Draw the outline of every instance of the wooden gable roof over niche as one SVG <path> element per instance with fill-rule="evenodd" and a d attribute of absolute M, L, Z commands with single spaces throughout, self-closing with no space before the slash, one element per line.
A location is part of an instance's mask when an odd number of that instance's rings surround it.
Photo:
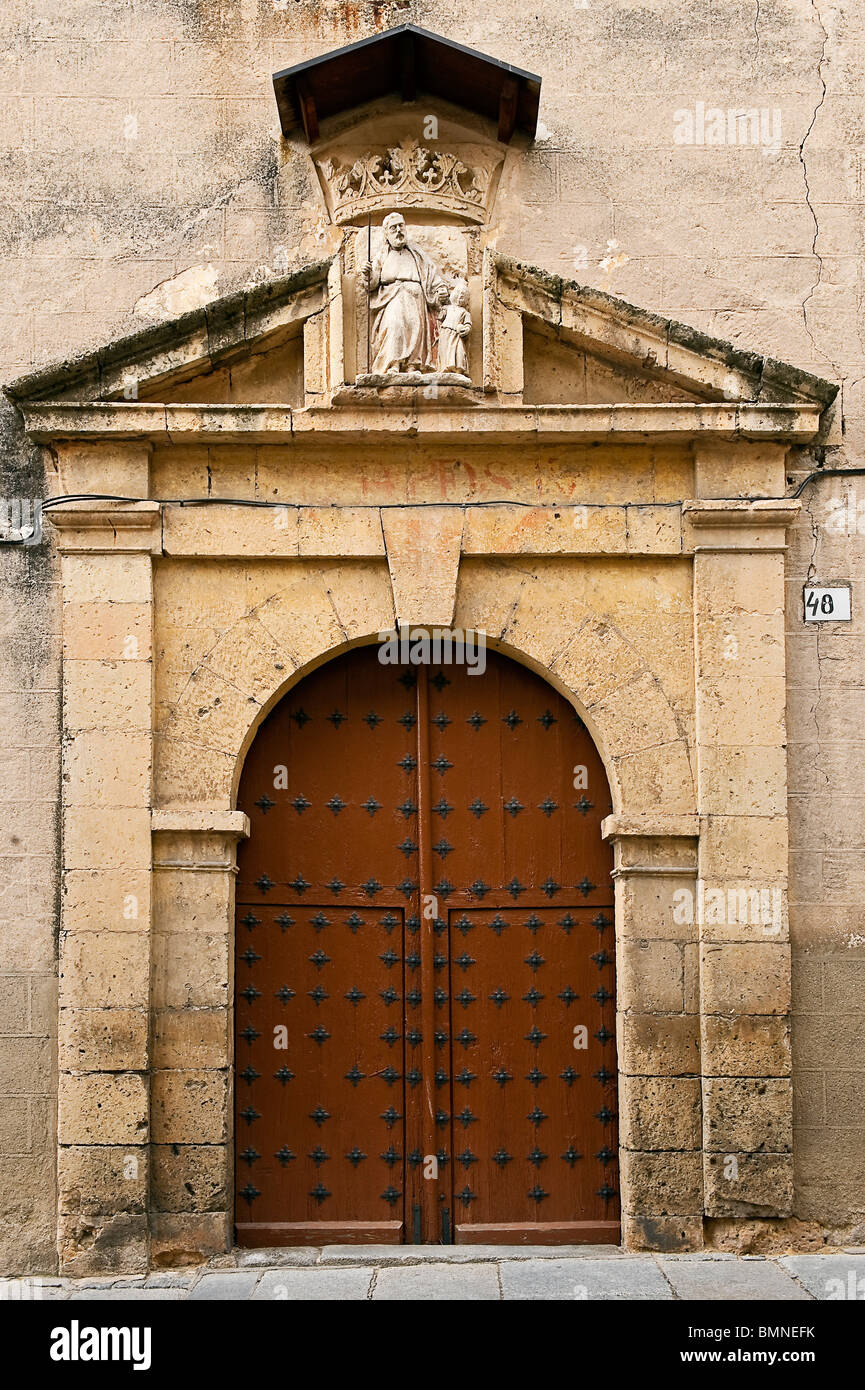
<path fill-rule="evenodd" d="M 499 141 L 508 144 L 517 129 L 533 140 L 536 131 L 541 83 L 538 76 L 408 23 L 276 73 L 273 82 L 283 135 L 287 137 L 301 129 L 310 144 L 318 140 L 321 121 L 396 92 L 404 102 L 413 102 L 423 93 L 475 112 L 497 124 Z"/>

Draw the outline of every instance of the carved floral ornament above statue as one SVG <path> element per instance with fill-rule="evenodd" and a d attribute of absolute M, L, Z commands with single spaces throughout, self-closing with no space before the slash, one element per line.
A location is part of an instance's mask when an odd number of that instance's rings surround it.
<path fill-rule="evenodd" d="M 433 375 L 469 385 L 466 345 L 471 328 L 467 282 L 458 278 L 450 287 L 430 257 L 416 244 L 408 240 L 403 214 L 394 211 L 383 219 L 384 244 L 374 260 L 362 263 L 360 279 L 368 297 L 370 320 L 370 377 L 396 377 L 402 380 Z"/>
<path fill-rule="evenodd" d="M 470 167 L 457 154 L 433 149 L 412 141 L 395 147 L 358 156 L 351 164 L 333 160 L 316 161 L 332 218 L 339 225 L 364 219 L 372 212 L 395 208 L 420 209 L 447 213 L 473 223 L 484 223 L 489 217 L 491 196 L 502 161 L 493 159 Z"/>

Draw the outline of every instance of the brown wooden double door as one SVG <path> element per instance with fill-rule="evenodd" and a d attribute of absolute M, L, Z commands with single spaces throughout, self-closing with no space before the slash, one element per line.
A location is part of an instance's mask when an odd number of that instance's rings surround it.
<path fill-rule="evenodd" d="M 611 861 L 599 824 L 612 808 L 604 769 L 587 732 L 570 705 L 537 675 L 489 650 L 484 674 L 471 674 L 464 665 L 383 665 L 374 646 L 338 657 L 302 681 L 268 717 L 248 754 L 238 799 L 253 828 L 239 855 L 236 938 L 236 1221 L 238 1242 L 249 1245 L 342 1242 L 531 1242 L 618 1241 L 618 1215 L 614 954 Z"/>

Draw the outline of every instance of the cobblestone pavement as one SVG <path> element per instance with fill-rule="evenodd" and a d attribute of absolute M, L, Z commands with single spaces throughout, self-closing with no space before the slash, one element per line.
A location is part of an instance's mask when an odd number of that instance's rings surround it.
<path fill-rule="evenodd" d="M 240 1251 L 199 1267 L 155 1272 L 147 1276 L 119 1278 L 0 1280 L 0 1299 L 37 1298 L 66 1301 L 89 1300 L 449 1300 L 788 1300 L 865 1299 L 865 1249 L 772 1257 L 730 1255 L 713 1252 L 679 1255 L 628 1254 L 611 1247 L 490 1247 L 332 1246 L 319 1249 L 306 1248 Z"/>

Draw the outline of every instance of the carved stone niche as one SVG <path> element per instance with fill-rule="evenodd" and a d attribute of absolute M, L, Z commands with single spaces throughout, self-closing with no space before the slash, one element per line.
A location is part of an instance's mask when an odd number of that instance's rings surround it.
<path fill-rule="evenodd" d="M 369 292 L 362 270 L 368 261 L 378 270 L 388 252 L 387 235 L 393 212 L 363 228 L 345 228 L 343 290 L 347 315 L 346 334 L 347 358 L 354 349 L 354 362 L 346 361 L 346 379 L 369 391 L 393 387 L 423 389 L 424 397 L 434 401 L 454 398 L 453 387 L 464 389 L 481 384 L 482 245 L 476 229 L 446 224 L 420 213 L 417 220 L 404 221 L 407 273 L 417 273 L 429 295 L 428 303 L 418 287 L 409 292 L 397 283 L 374 285 Z M 396 343 L 391 360 L 385 356 L 392 324 L 396 323 Z M 449 297 L 443 304 L 435 301 L 436 288 Z M 404 350 L 417 352 L 416 359 L 398 357 Z"/>
<path fill-rule="evenodd" d="M 481 122 L 444 118 L 435 127 L 435 140 L 406 135 L 405 107 L 401 112 L 384 112 L 323 142 L 313 156 L 330 220 L 343 228 L 342 283 L 346 377 L 353 400 L 360 393 L 370 399 L 416 397 L 436 404 L 458 399 L 470 402 L 480 391 L 483 376 L 481 342 L 483 229 L 489 224 L 504 157 Z M 406 244 L 393 244 L 394 220 L 401 221 Z M 366 262 L 375 267 L 369 281 L 363 272 Z"/>
<path fill-rule="evenodd" d="M 444 285 L 449 302 L 424 304 L 416 289 L 413 303 L 406 294 L 406 312 L 411 315 L 427 314 L 426 342 L 430 350 L 414 365 L 409 360 L 389 369 L 382 363 L 380 350 L 387 332 L 376 326 L 383 294 L 369 291 L 362 271 L 366 262 L 380 267 L 382 254 L 387 250 L 385 222 L 392 214 L 372 218 L 366 227 L 344 227 L 342 292 L 345 317 L 346 381 L 356 383 L 352 390 L 356 400 L 358 390 L 379 400 L 382 390 L 395 401 L 408 393 L 433 403 L 447 403 L 459 399 L 468 403 L 480 396 L 483 377 L 482 356 L 482 237 L 479 228 L 452 224 L 422 210 L 404 223 L 406 240 L 415 257 L 407 262 L 410 274 L 416 266 L 427 287 Z M 388 310 L 400 318 L 398 303 Z M 407 336 L 416 342 L 417 334 Z"/>

